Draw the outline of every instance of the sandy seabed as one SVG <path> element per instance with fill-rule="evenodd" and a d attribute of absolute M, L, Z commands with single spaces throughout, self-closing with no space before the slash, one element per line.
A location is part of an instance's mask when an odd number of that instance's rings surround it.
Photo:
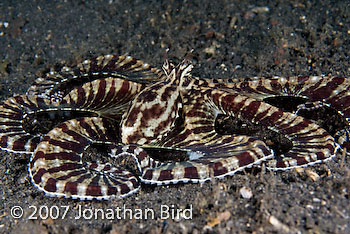
<path fill-rule="evenodd" d="M 163 62 L 165 49 L 169 47 L 168 58 L 176 63 L 182 60 L 187 51 L 193 50 L 194 75 L 202 77 L 224 77 L 231 78 L 261 76 L 295 76 L 322 75 L 349 76 L 350 26 L 350 3 L 345 1 L 176 1 L 92 1 L 8 1 L 0 3 L 0 95 L 1 101 L 15 94 L 23 94 L 33 81 L 51 67 L 63 64 L 74 65 L 88 58 L 106 54 L 127 54 L 160 68 Z M 293 170 L 273 172 L 257 169 L 247 170 L 230 177 L 201 184 L 181 184 L 162 186 L 143 185 L 139 192 L 122 200 L 100 201 L 84 201 L 47 197 L 31 184 L 27 169 L 29 155 L 17 155 L 1 151 L 0 176 L 2 200 L 0 207 L 0 232 L 27 233 L 122 233 L 126 232 L 139 233 L 282 233 L 350 233 L 350 207 L 349 202 L 350 180 L 349 157 L 342 162 L 341 154 L 328 162 L 297 171 Z M 107 219 L 107 211 L 131 210 L 133 216 L 123 216 Z M 141 216 L 134 217 L 137 211 L 153 210 L 155 216 L 151 218 Z M 169 218 L 161 218 L 161 207 L 169 207 Z M 242 197 L 242 189 L 252 194 L 246 198 Z M 178 209 L 190 211 L 176 215 Z"/>

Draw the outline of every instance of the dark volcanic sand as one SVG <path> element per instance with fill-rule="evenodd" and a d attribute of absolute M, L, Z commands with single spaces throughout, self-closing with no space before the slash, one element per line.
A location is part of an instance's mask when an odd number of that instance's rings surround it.
<path fill-rule="evenodd" d="M 169 48 L 168 57 L 178 63 L 189 50 L 193 49 L 194 75 L 202 77 L 231 77 L 313 75 L 329 74 L 343 76 L 349 76 L 350 27 L 350 1 L 284 1 L 280 4 L 275 1 L 153 1 L 147 4 L 142 1 L 112 1 L 60 1 L 53 3 L 37 1 L 10 1 L 0 3 L 0 21 L 7 22 L 0 27 L 0 93 L 2 101 L 16 93 L 23 94 L 33 81 L 51 66 L 60 63 L 76 64 L 86 58 L 107 54 L 127 54 L 158 67 L 162 66 L 164 49 Z M 171 233 L 227 232 L 242 233 L 248 232 L 263 233 L 277 232 L 350 233 L 350 207 L 349 203 L 350 181 L 349 157 L 345 159 L 342 167 L 340 154 L 332 161 L 311 167 L 302 173 L 295 170 L 276 172 L 254 169 L 245 171 L 224 179 L 201 184 L 185 184 L 157 187 L 144 185 L 137 194 L 121 200 L 103 201 L 81 201 L 47 197 L 30 183 L 27 170 L 28 156 L 11 154 L 1 150 L 0 175 L 1 179 L 0 232 L 43 233 L 117 233 L 130 232 Z M 130 210 L 152 208 L 156 215 L 155 219 L 83 219 L 76 219 L 80 205 L 84 209 L 124 209 L 123 205 Z M 172 205 L 176 208 L 192 208 L 192 219 L 171 219 L 163 220 L 159 218 L 161 205 Z M 29 220 L 29 216 L 35 210 L 29 206 L 46 206 L 52 210 L 57 206 L 61 213 L 59 218 Z M 10 214 L 13 206 L 21 206 L 24 210 L 23 218 L 15 219 Z M 253 196 L 249 199 L 241 197 L 239 190 L 244 186 L 251 189 Z M 313 181 L 310 171 L 320 175 L 319 180 Z M 68 206 L 69 210 L 62 220 L 63 206 Z M 34 217 L 39 217 L 38 210 Z M 45 215 L 44 207 L 41 213 Z"/>

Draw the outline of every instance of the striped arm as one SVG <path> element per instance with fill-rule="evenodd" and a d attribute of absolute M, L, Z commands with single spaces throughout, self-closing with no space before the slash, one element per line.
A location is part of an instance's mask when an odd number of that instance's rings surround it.
<path fill-rule="evenodd" d="M 36 80 L 28 90 L 26 95 L 34 95 L 59 101 L 73 88 L 82 85 L 87 82 L 110 77 L 146 84 L 153 83 L 159 80 L 165 79 L 165 77 L 161 71 L 140 60 L 135 59 L 129 56 L 107 55 L 86 60 L 74 67 L 69 67 L 65 66 L 59 71 L 52 70 Z"/>
<path fill-rule="evenodd" d="M 38 132 L 33 131 L 31 132 L 27 131 L 23 128 L 26 123 L 26 117 L 35 112 L 47 108 L 52 104 L 49 100 L 38 97 L 30 96 L 23 96 L 18 96 L 12 97 L 0 103 L 0 145 L 1 149 L 12 152 L 23 153 L 32 153 L 36 147 L 40 140 L 43 135 Z M 28 123 L 35 126 L 36 122 Z"/>
<path fill-rule="evenodd" d="M 312 122 L 304 118 L 288 112 L 285 112 L 271 105 L 245 96 L 223 93 L 218 90 L 209 92 L 213 102 L 225 113 L 238 116 L 239 118 L 246 119 L 258 125 L 262 125 L 274 131 L 280 132 L 281 134 L 286 136 L 292 143 L 292 149 L 267 163 L 268 167 L 275 170 L 292 168 L 296 167 L 305 166 L 329 159 L 335 155 L 339 147 L 332 136 L 319 126 Z"/>
<path fill-rule="evenodd" d="M 52 130 L 45 136 L 36 149 L 30 162 L 29 169 L 30 176 L 34 185 L 47 194 L 53 196 L 77 198 L 82 199 L 106 199 L 123 197 L 135 192 L 139 189 L 139 182 L 134 174 L 119 166 L 113 166 L 107 162 L 86 162 L 83 158 L 83 153 L 87 148 L 93 144 L 105 144 L 110 145 L 109 149 L 111 157 L 116 157 L 131 156 L 140 160 L 138 168 L 148 167 L 147 161 L 148 157 L 140 148 L 132 147 L 119 149 L 119 146 L 114 145 L 117 138 L 110 123 L 104 119 L 95 117 L 70 120 L 63 123 Z M 141 157 L 137 158 L 134 154 L 135 153 Z"/>
<path fill-rule="evenodd" d="M 337 136 L 337 141 L 349 154 L 350 150 L 350 140 L 349 136 L 350 126 L 350 79 L 342 77 L 322 76 L 308 76 L 304 77 L 289 77 L 287 78 L 281 77 L 250 79 L 241 82 L 233 83 L 212 83 L 212 87 L 220 87 L 224 89 L 233 90 L 239 92 L 244 95 L 254 98 L 258 100 L 268 102 L 272 104 L 269 100 L 277 97 L 281 108 L 287 105 L 285 104 L 281 105 L 285 97 L 294 97 L 292 103 L 309 104 L 316 106 L 311 110 L 316 111 L 324 106 L 328 106 L 336 111 L 339 118 L 343 118 L 343 127 L 332 136 Z M 295 105 L 294 111 L 298 110 L 305 105 Z"/>
<path fill-rule="evenodd" d="M 86 83 L 83 85 L 75 88 L 70 91 L 63 99 L 61 104 L 69 106 L 73 108 L 94 112 L 101 116 L 108 117 L 112 119 L 120 119 L 122 114 L 124 114 L 130 103 L 135 97 L 139 93 L 145 88 L 145 85 L 124 80 L 115 78 L 105 78 Z"/>

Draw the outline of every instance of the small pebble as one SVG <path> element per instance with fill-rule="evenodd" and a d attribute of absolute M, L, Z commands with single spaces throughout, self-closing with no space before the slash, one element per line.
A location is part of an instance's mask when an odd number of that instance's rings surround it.
<path fill-rule="evenodd" d="M 243 186 L 240 190 L 240 193 L 243 198 L 249 199 L 253 196 L 252 192 L 250 188 L 244 186 L 244 188 Z"/>
<path fill-rule="evenodd" d="M 319 180 L 320 176 L 315 172 L 309 169 L 306 169 L 305 172 L 313 181 L 315 181 Z"/>

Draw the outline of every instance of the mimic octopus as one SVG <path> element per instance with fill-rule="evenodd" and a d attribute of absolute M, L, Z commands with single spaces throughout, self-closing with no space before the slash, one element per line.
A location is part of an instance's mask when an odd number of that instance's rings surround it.
<path fill-rule="evenodd" d="M 30 154 L 29 175 L 34 185 L 48 195 L 84 199 L 104 199 L 125 197 L 137 191 L 142 183 L 161 185 L 182 182 L 202 182 L 231 175 L 245 168 L 264 165 L 271 170 L 281 170 L 306 166 L 329 160 L 341 151 L 345 154 L 349 153 L 350 79 L 328 76 L 252 78 L 241 79 L 237 83 L 230 79 L 204 79 L 190 75 L 193 66 L 187 58 L 177 66 L 166 61 L 162 71 L 129 56 L 106 55 L 91 59 L 72 67 L 64 66 L 59 69 L 52 70 L 36 80 L 25 95 L 17 95 L 0 103 L 0 148 L 11 152 Z M 97 158 L 96 154 L 88 153 L 93 147 L 106 154 Z"/>

